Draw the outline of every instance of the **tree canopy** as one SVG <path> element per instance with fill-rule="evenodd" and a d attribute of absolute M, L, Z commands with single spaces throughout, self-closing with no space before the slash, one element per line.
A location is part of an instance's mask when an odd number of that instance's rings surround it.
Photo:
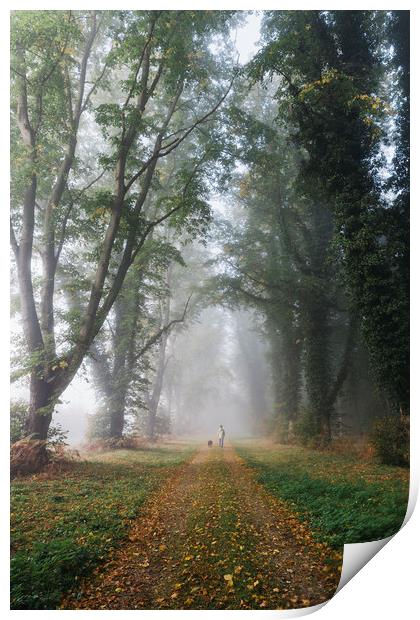
<path fill-rule="evenodd" d="M 98 401 L 89 431 L 93 438 L 120 438 L 131 429 L 154 438 L 177 416 L 178 428 L 189 426 L 214 402 L 228 402 L 285 442 L 297 439 L 323 446 L 349 428 L 368 431 L 375 417 L 409 413 L 409 22 L 408 11 L 260 11 L 261 27 L 257 51 L 247 64 L 239 64 L 232 32 L 247 20 L 247 12 L 206 10 L 13 11 L 11 23 L 11 243 L 13 254 L 13 308 L 22 328 L 13 358 L 13 378 L 29 381 L 29 402 L 22 434 L 45 441 L 59 398 L 82 368 L 93 379 Z M 208 348 L 209 358 L 193 359 Z M 237 385 L 227 396 L 229 378 Z"/>

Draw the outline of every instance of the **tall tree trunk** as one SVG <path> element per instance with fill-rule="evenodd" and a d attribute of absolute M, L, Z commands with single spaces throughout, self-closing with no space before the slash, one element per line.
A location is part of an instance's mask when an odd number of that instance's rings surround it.
<path fill-rule="evenodd" d="M 333 407 L 329 397 L 332 381 L 330 363 L 330 352 L 329 348 L 330 332 L 327 309 L 322 299 L 313 293 L 311 299 L 306 301 L 304 329 L 305 337 L 305 371 L 306 387 L 309 404 L 310 424 L 307 430 L 308 434 L 317 437 L 321 444 L 328 444 L 331 439 L 331 419 Z"/>
<path fill-rule="evenodd" d="M 168 332 L 164 332 L 161 337 L 160 341 L 156 372 L 151 394 L 146 395 L 146 401 L 148 409 L 148 436 L 151 441 L 154 441 L 156 437 L 156 421 L 158 408 L 163 386 L 164 375 L 166 367 L 166 349 L 168 338 Z M 164 303 L 162 322 L 162 326 L 169 324 L 170 314 L 170 295 L 171 273 L 171 268 L 169 266 L 167 276 L 167 285 L 169 293 Z"/>
<path fill-rule="evenodd" d="M 300 364 L 301 348 L 299 334 L 293 323 L 293 319 L 287 309 L 276 307 L 276 311 L 270 313 L 267 325 L 271 349 L 271 360 L 274 396 L 275 433 L 280 442 L 288 443 L 293 431 L 299 408 L 300 398 L 301 376 Z"/>
<path fill-rule="evenodd" d="M 156 437 L 156 420 L 159 403 L 162 391 L 166 361 L 166 354 L 167 334 L 162 336 L 159 351 L 158 361 L 155 379 L 151 396 L 147 399 L 148 409 L 148 435 L 150 440 L 154 440 Z"/>
<path fill-rule="evenodd" d="M 135 349 L 136 335 L 139 312 L 140 297 L 139 286 L 137 282 L 138 273 L 135 269 L 129 274 L 121 295 L 116 300 L 114 304 L 115 318 L 115 331 L 113 339 L 113 367 L 111 379 L 111 393 L 107 400 L 107 410 L 110 416 L 110 436 L 115 439 L 123 436 L 127 395 L 133 376 L 133 353 Z"/>
<path fill-rule="evenodd" d="M 52 415 L 55 403 L 49 384 L 44 379 L 40 379 L 35 372 L 31 374 L 30 383 L 30 391 L 29 414 L 26 423 L 26 434 L 33 439 L 46 440 L 50 423 L 51 423 Z"/>
<path fill-rule="evenodd" d="M 126 384 L 119 389 L 116 389 L 108 401 L 109 412 L 110 416 L 110 437 L 117 439 L 122 438 L 124 429 L 125 419 L 125 412 L 127 389 L 128 386 Z"/>

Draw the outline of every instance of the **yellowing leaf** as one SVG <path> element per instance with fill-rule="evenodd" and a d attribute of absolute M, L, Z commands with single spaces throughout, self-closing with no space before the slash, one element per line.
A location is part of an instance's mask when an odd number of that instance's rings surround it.
<path fill-rule="evenodd" d="M 225 574 L 224 577 L 224 579 L 229 587 L 233 587 L 233 578 L 232 574 Z"/>

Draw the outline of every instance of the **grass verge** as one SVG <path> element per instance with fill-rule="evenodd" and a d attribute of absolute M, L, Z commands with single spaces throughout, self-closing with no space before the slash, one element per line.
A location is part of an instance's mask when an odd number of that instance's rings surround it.
<path fill-rule="evenodd" d="M 41 474 L 27 478 L 16 479 L 11 485 L 11 609 L 56 609 L 64 593 L 74 586 L 78 579 L 90 573 L 95 566 L 105 561 L 110 553 L 125 538 L 145 499 L 163 480 L 172 470 L 186 460 L 193 453 L 193 446 L 185 444 L 171 444 L 164 446 L 135 451 L 119 451 L 89 456 L 86 461 L 75 464 L 71 470 L 60 475 L 45 476 Z"/>
<path fill-rule="evenodd" d="M 339 549 L 345 543 L 365 542 L 384 538 L 397 532 L 403 522 L 407 506 L 409 486 L 409 475 L 406 469 L 381 465 L 351 457 L 314 451 L 294 446 L 267 447 L 263 442 L 240 441 L 235 444 L 237 451 L 256 472 L 257 480 L 268 488 L 273 495 L 288 502 L 300 518 L 308 522 L 313 530 L 315 538 Z"/>

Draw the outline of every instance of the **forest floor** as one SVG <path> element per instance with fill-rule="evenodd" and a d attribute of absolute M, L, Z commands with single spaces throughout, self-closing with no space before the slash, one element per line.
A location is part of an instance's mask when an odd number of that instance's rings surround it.
<path fill-rule="evenodd" d="M 373 460 L 276 444 L 262 440 L 241 440 L 222 449 L 188 441 L 171 442 L 144 449 L 91 455 L 65 472 L 52 472 L 15 480 L 12 485 L 12 609 L 288 609 L 315 605 L 331 598 L 339 582 L 343 543 L 380 539 L 397 531 L 404 517 L 408 493 L 408 470 L 376 464 Z"/>
<path fill-rule="evenodd" d="M 275 498 L 256 480 L 252 471 L 232 446 L 199 449 L 195 456 L 168 479 L 146 502 L 130 533 L 128 542 L 119 549 L 111 560 L 62 602 L 61 609 L 250 609 L 255 608 L 282 609 L 310 606 L 326 601 L 334 594 L 340 578 L 341 553 L 314 539 L 308 528 L 285 503 Z"/>

